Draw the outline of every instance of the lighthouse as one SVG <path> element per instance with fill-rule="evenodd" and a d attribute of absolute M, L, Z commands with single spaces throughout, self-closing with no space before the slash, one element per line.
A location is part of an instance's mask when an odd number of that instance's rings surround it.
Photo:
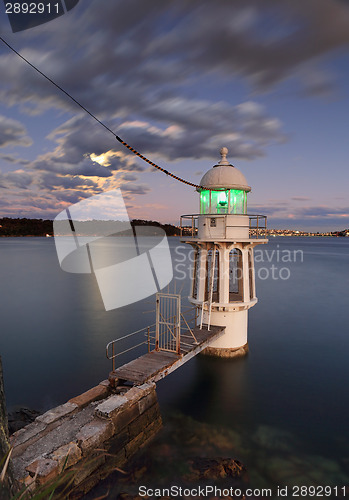
<path fill-rule="evenodd" d="M 228 149 L 224 147 L 220 150 L 221 158 L 202 178 L 198 190 L 200 197 L 200 214 L 181 215 L 181 241 L 190 244 L 193 248 L 191 289 L 189 300 L 197 309 L 199 326 L 207 325 L 208 330 L 211 325 L 225 326 L 225 333 L 205 350 L 206 354 L 222 357 L 237 357 L 248 353 L 248 310 L 257 303 L 255 284 L 254 257 L 254 246 L 269 242 L 266 238 L 266 215 L 247 215 L 247 195 L 251 190 L 243 174 L 227 160 Z"/>

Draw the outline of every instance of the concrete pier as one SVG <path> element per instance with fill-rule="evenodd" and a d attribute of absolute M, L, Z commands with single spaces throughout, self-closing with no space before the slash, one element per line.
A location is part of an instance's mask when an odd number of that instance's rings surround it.
<path fill-rule="evenodd" d="M 37 418 L 34 422 L 14 433 L 10 438 L 13 449 L 12 457 L 15 477 L 22 485 L 32 491 L 54 480 L 71 481 L 69 498 L 79 498 L 107 476 L 116 467 L 123 467 L 130 458 L 156 435 L 162 424 L 154 382 L 130 388 L 124 394 L 112 394 L 108 381 L 104 381 L 94 388 L 64 404 L 50 410 Z"/>
<path fill-rule="evenodd" d="M 23 486 L 33 490 L 52 481 L 62 480 L 63 484 L 70 480 L 69 498 L 79 498 L 112 472 L 116 468 L 122 468 L 133 455 L 156 435 L 162 424 L 155 383 L 183 365 L 224 334 L 225 326 L 212 326 L 209 331 L 205 325 L 202 329 L 195 327 L 190 335 L 185 332 L 181 334 L 182 345 L 180 354 L 155 350 L 140 357 L 111 372 L 108 380 L 102 382 L 97 386 L 36 418 L 34 422 L 14 433 L 9 440 L 13 448 L 12 457 L 15 477 Z M 119 385 L 124 383 L 133 384 L 133 386 Z"/>

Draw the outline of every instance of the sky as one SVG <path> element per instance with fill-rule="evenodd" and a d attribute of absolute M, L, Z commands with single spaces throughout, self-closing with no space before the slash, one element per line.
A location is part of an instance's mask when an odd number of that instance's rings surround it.
<path fill-rule="evenodd" d="M 0 7 L 0 32 L 2 37 L 41 70 L 71 94 L 124 140 L 162 167 L 191 182 L 199 185 L 203 174 L 218 162 L 220 147 L 228 147 L 230 162 L 242 171 L 253 191 L 248 195 L 248 213 L 268 215 L 268 227 L 318 231 L 349 229 L 349 171 L 348 167 L 349 133 L 349 0 L 146 0 L 81 0 L 76 7 L 58 19 L 24 31 L 13 33 L 2 3 Z M 199 196 L 195 189 L 172 179 L 135 157 L 101 126 L 0 42 L 0 217 L 20 217 L 52 219 L 75 202 L 121 187 L 130 217 L 178 224 L 180 215 L 199 212 Z"/>

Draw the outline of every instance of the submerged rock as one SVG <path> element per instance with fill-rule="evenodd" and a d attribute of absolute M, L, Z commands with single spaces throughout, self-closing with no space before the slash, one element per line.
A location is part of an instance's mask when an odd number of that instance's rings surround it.
<path fill-rule="evenodd" d="M 197 457 L 190 461 L 191 466 L 193 473 L 191 478 L 187 474 L 187 479 L 209 479 L 216 480 L 228 478 L 241 478 L 246 472 L 246 468 L 240 461 L 230 458 L 209 458 Z"/>
<path fill-rule="evenodd" d="M 8 414 L 8 423 L 9 433 L 12 434 L 22 428 L 34 421 L 40 414 L 40 412 L 35 410 L 29 409 L 24 407 L 17 410 L 13 411 Z"/>

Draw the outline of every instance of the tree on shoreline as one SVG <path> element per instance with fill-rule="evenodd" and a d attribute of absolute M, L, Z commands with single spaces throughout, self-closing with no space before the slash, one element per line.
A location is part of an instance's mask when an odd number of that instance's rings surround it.
<path fill-rule="evenodd" d="M 43 237 L 47 235 L 52 236 L 54 235 L 53 230 L 53 221 L 51 220 L 20 218 L 12 218 L 6 217 L 4 218 L 0 218 L 0 236 L 6 237 L 11 236 L 32 236 Z M 131 226 L 138 226 L 140 225 L 162 227 L 168 236 L 178 236 L 180 233 L 179 228 L 170 224 L 162 224 L 156 221 L 150 221 L 138 219 L 131 220 Z M 88 230 L 88 224 L 92 222 L 95 229 L 95 224 L 99 222 L 98 220 L 94 221 L 82 221 L 82 224 L 86 224 Z M 116 222 L 111 219 L 111 223 Z"/>

